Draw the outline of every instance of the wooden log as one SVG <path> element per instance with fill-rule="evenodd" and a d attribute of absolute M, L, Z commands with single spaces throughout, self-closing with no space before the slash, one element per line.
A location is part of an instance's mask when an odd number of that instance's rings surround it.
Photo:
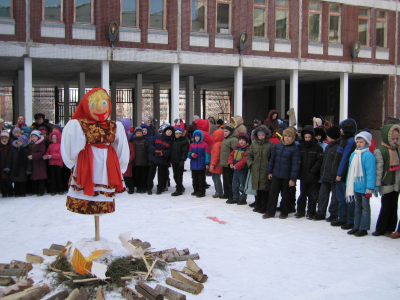
<path fill-rule="evenodd" d="M 176 279 L 183 282 L 188 284 L 201 290 L 205 287 L 200 283 L 196 281 L 192 278 L 184 273 L 181 272 L 175 269 L 171 269 L 171 276 Z"/>
<path fill-rule="evenodd" d="M 99 288 L 98 289 L 96 293 L 96 300 L 105 300 L 104 293 L 101 287 Z"/>
<path fill-rule="evenodd" d="M 2 289 L 0 289 L 0 297 L 1 297 L 13 294 L 25 290 L 33 285 L 33 281 L 30 279 L 21 279 L 14 284 Z M 11 278 L 8 278 L 13 282 L 15 281 Z"/>
<path fill-rule="evenodd" d="M 13 281 L 11 277 L 0 277 L 0 286 L 7 286 L 12 283 L 13 283 Z"/>
<path fill-rule="evenodd" d="M 43 263 L 44 259 L 40 256 L 31 254 L 28 253 L 26 256 L 26 261 L 33 264 L 39 264 Z"/>
<path fill-rule="evenodd" d="M 66 246 L 56 244 L 52 244 L 49 249 L 52 250 L 59 251 L 61 252 L 65 247 Z"/>
<path fill-rule="evenodd" d="M 168 262 L 182 261 L 185 261 L 189 259 L 195 260 L 193 259 L 200 259 L 199 254 L 195 253 L 197 254 L 192 254 L 188 255 L 180 256 L 169 257 L 164 260 Z"/>
<path fill-rule="evenodd" d="M 130 300 L 144 300 L 147 299 L 143 296 L 139 294 L 135 291 L 131 289 L 126 286 L 125 286 L 121 292 L 121 294 L 125 299 Z"/>
<path fill-rule="evenodd" d="M 159 251 L 154 252 L 150 253 L 152 254 L 159 257 L 160 258 L 162 258 L 162 254 L 172 252 L 177 252 L 177 249 L 175 248 L 170 248 L 172 249 L 167 249 Z"/>
<path fill-rule="evenodd" d="M 45 284 L 41 286 L 36 286 L 28 288 L 26 290 L 7 296 L 0 298 L 3 300 L 38 300 L 42 298 L 50 292 L 50 288 Z"/>
<path fill-rule="evenodd" d="M 100 231 L 99 216 L 95 216 L 94 219 L 95 217 L 95 241 L 100 241 Z"/>
<path fill-rule="evenodd" d="M 64 290 L 46 299 L 49 300 L 62 300 L 66 299 L 69 295 L 69 294 L 68 290 Z"/>
<path fill-rule="evenodd" d="M 79 293 L 79 289 L 75 288 L 69 295 L 66 299 L 67 300 L 76 300 L 77 296 L 78 298 Z"/>
<path fill-rule="evenodd" d="M 145 297 L 146 299 L 151 300 L 163 300 L 164 298 L 164 296 L 163 295 L 158 293 L 152 288 L 143 282 L 138 282 L 135 286 L 136 291 L 137 291 Z"/>
<path fill-rule="evenodd" d="M 184 267 L 182 270 L 182 272 L 193 278 L 195 280 L 201 283 L 207 282 L 208 276 L 204 274 L 200 274 L 195 272 L 187 267 Z"/>
<path fill-rule="evenodd" d="M 57 256 L 61 254 L 61 251 L 49 249 L 43 249 L 43 255 L 52 256 Z"/>
<path fill-rule="evenodd" d="M 175 279 L 170 277 L 169 276 L 166 280 L 166 284 L 170 285 L 181 290 L 194 294 L 199 294 L 201 291 L 201 289 L 198 289 L 192 286 Z"/>
<path fill-rule="evenodd" d="M 202 269 L 198 267 L 196 263 L 191 259 L 191 258 L 187 260 L 186 264 L 188 267 L 188 268 L 197 273 L 202 274 L 203 274 L 203 273 Z"/>
<path fill-rule="evenodd" d="M 180 256 L 189 255 L 190 253 L 189 249 L 188 248 L 184 248 L 186 249 L 180 250 L 177 251 Z"/>
<path fill-rule="evenodd" d="M 82 287 L 81 287 L 79 291 L 79 293 L 76 299 L 77 300 L 88 300 L 89 296 L 89 294 L 86 288 Z"/>
<path fill-rule="evenodd" d="M 186 295 L 184 295 L 180 293 L 168 288 L 161 285 L 157 284 L 155 291 L 163 295 L 164 295 L 164 297 L 170 300 L 186 300 Z"/>
<path fill-rule="evenodd" d="M 0 264 L 0 275 L 3 276 L 18 276 L 16 277 L 26 276 L 29 271 L 32 270 L 33 267 L 31 263 L 17 262 L 13 263 L 7 264 Z"/>

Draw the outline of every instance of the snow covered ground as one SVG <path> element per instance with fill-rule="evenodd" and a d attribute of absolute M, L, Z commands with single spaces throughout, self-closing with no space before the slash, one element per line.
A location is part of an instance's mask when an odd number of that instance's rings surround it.
<path fill-rule="evenodd" d="M 347 235 L 345 230 L 333 227 L 325 221 L 311 221 L 304 218 L 296 220 L 291 213 L 285 221 L 278 218 L 264 220 L 248 206 L 228 205 L 224 200 L 210 198 L 214 191 L 213 186 L 206 192 L 207 198 L 197 198 L 189 195 L 192 191 L 190 172 L 184 172 L 185 192 L 183 196 L 171 197 L 172 187 L 162 195 L 126 194 L 116 200 L 116 213 L 100 217 L 100 236 L 119 245 L 118 235 L 123 232 L 134 230 L 133 236 L 150 242 L 155 249 L 160 250 L 175 247 L 179 249 L 189 248 L 191 253 L 199 253 L 201 259 L 197 263 L 209 277 L 200 295 L 187 294 L 187 299 L 207 300 L 212 299 L 375 299 L 400 299 L 400 273 L 399 268 L 400 240 L 372 236 L 380 208 L 380 198 L 371 198 L 372 214 L 371 229 L 368 236 L 359 238 Z M 27 253 L 42 255 L 42 248 L 48 248 L 52 243 L 64 244 L 94 237 L 94 218 L 71 213 L 65 209 L 65 196 L 46 196 L 42 197 L 10 198 L 0 199 L 0 217 L 2 228 L 0 243 L 0 263 L 8 263 L 13 259 L 24 260 Z M 44 276 L 43 267 L 36 266 L 31 273 L 36 284 L 49 282 Z M 121 299 L 120 293 L 109 293 L 105 299 Z M 182 269 L 185 263 L 179 262 L 170 266 Z M 161 274 L 159 283 L 165 285 L 166 274 Z M 221 224 L 206 217 L 214 217 L 227 223 Z M 254 196 L 249 196 L 248 202 L 253 202 Z M 208 183 L 212 184 L 211 178 L 207 177 Z M 134 281 L 129 285 L 134 288 Z M 171 184 L 174 184 L 171 173 Z"/>

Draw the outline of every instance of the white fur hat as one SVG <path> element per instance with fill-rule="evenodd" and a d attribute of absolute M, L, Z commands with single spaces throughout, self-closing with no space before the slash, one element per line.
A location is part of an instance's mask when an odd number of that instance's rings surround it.
<path fill-rule="evenodd" d="M 368 146 L 371 146 L 372 135 L 369 132 L 363 131 L 359 133 L 355 136 L 355 139 L 356 141 L 358 137 L 363 138 L 366 142 Z"/>

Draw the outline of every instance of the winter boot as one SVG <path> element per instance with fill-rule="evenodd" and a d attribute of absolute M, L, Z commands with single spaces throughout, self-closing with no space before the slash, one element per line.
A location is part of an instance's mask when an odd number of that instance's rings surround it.
<path fill-rule="evenodd" d="M 182 192 L 181 191 L 177 189 L 174 193 L 171 194 L 171 196 L 178 196 L 182 195 Z"/>

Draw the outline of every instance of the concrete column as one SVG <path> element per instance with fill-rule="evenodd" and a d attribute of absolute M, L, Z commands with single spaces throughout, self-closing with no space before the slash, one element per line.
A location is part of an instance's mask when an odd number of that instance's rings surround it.
<path fill-rule="evenodd" d="M 290 105 L 289 109 L 294 108 L 296 118 L 298 121 L 298 70 L 291 70 L 290 73 Z M 293 126 L 295 125 L 290 122 L 289 126 Z M 285 111 L 285 116 L 288 117 L 286 114 L 286 112 Z"/>
<path fill-rule="evenodd" d="M 116 86 L 116 82 L 112 82 L 111 85 L 111 93 L 110 97 L 112 105 L 111 120 L 114 120 L 114 122 L 117 118 L 117 97 Z"/>
<path fill-rule="evenodd" d="M 64 102 L 64 126 L 66 125 L 70 118 L 69 107 L 69 90 L 70 86 L 69 82 L 64 82 L 64 96 L 63 94 Z"/>
<path fill-rule="evenodd" d="M 348 118 L 348 99 L 349 79 L 349 74 L 347 73 L 340 73 L 340 103 L 339 122 L 340 122 Z"/>
<path fill-rule="evenodd" d="M 286 119 L 287 118 L 285 110 L 285 80 L 277 80 L 276 83 L 276 109 L 278 112 L 279 118 L 284 119 Z"/>
<path fill-rule="evenodd" d="M 84 72 L 80 72 L 79 74 L 78 72 L 78 104 L 84 96 L 85 94 L 85 74 Z"/>
<path fill-rule="evenodd" d="M 25 112 L 26 124 L 28 125 L 32 124 L 32 118 L 33 120 L 32 111 L 32 59 L 29 57 L 25 57 L 24 60 L 24 96 Z"/>
<path fill-rule="evenodd" d="M 132 122 L 132 124 L 136 124 L 136 126 L 134 127 L 140 126 L 142 122 L 142 74 L 138 74 L 136 75 L 135 84 L 135 103 L 134 108 L 135 106 L 134 112 L 134 116 Z"/>
<path fill-rule="evenodd" d="M 24 70 L 18 70 L 18 80 L 17 78 L 18 84 L 17 97 L 16 101 L 18 102 L 18 115 L 25 115 L 24 88 Z"/>
<path fill-rule="evenodd" d="M 158 129 L 160 122 L 160 83 L 154 83 L 153 86 L 153 117 L 157 120 L 156 123 L 156 128 L 158 131 Z"/>
<path fill-rule="evenodd" d="M 198 115 L 200 118 L 201 114 L 201 104 L 202 106 L 201 99 L 201 86 L 200 84 L 196 84 L 195 87 L 195 93 L 194 110 L 194 115 Z M 190 125 L 193 120 L 193 118 L 187 121 Z"/>
<path fill-rule="evenodd" d="M 190 76 L 186 78 L 186 113 L 185 120 L 186 124 L 190 124 L 193 119 L 194 113 L 194 101 L 193 97 L 194 87 L 194 76 Z"/>
<path fill-rule="evenodd" d="M 108 94 L 109 92 L 110 87 L 109 84 L 109 61 L 101 61 L 101 87 L 107 91 Z"/>
<path fill-rule="evenodd" d="M 171 118 L 170 123 L 173 124 L 174 119 L 179 119 L 179 65 L 174 63 L 171 67 L 171 107 L 170 105 Z"/>
<path fill-rule="evenodd" d="M 234 76 L 234 97 L 233 110 L 233 114 L 236 115 L 242 116 L 243 96 L 243 69 L 242 67 L 238 67 L 235 71 Z"/>

